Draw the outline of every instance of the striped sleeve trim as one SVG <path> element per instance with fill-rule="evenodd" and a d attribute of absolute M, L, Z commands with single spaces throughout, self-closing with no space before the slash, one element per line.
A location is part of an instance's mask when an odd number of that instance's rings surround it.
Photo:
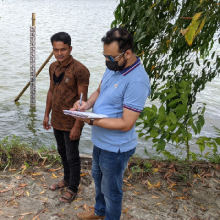
<path fill-rule="evenodd" d="M 123 105 L 123 107 L 133 111 L 136 112 L 141 113 L 142 111 L 143 110 L 139 110 L 125 105 Z"/>

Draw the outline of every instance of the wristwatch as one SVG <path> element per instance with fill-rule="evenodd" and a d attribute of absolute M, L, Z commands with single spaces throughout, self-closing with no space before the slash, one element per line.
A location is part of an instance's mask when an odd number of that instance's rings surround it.
<path fill-rule="evenodd" d="M 87 124 L 92 125 L 93 125 L 94 119 L 90 119 L 89 123 Z"/>

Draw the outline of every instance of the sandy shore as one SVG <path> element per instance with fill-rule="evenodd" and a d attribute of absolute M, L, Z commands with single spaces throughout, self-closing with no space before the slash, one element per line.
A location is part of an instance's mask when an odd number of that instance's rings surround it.
<path fill-rule="evenodd" d="M 220 220 L 220 166 L 207 163 L 202 163 L 194 165 L 187 174 L 189 178 L 186 178 L 184 170 L 178 165 L 162 162 L 150 161 L 153 166 L 149 172 L 133 173 L 129 169 L 125 172 L 123 189 L 124 193 L 122 212 L 121 219 L 140 220 L 153 220 L 176 219 L 180 220 L 184 219 L 201 220 Z M 91 175 L 91 158 L 87 157 L 82 160 L 81 181 L 77 198 L 70 204 L 64 204 L 57 201 L 64 191 L 50 191 L 48 188 L 51 184 L 63 178 L 63 172 L 62 167 L 58 166 L 45 169 L 45 167 L 35 167 L 24 170 L 24 166 L 17 170 L 9 169 L 6 172 L 0 171 L 0 220 L 14 219 L 19 220 L 53 220 L 57 219 L 72 220 L 78 220 L 76 213 L 93 208 L 95 202 L 94 195 L 95 197 L 94 184 Z M 130 168 L 135 164 L 130 163 Z M 19 173 L 22 169 L 23 173 Z"/>

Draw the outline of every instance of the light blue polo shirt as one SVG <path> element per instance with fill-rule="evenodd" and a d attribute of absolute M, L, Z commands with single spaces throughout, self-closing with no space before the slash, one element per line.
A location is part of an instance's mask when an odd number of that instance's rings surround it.
<path fill-rule="evenodd" d="M 93 108 L 94 113 L 107 115 L 110 118 L 121 118 L 123 113 L 123 107 L 133 111 L 141 113 L 145 105 L 145 101 L 150 94 L 150 86 L 149 79 L 148 75 L 143 67 L 139 58 L 132 66 L 126 68 L 121 71 L 112 71 L 107 68 L 103 76 L 101 84 L 101 88 L 99 96 L 96 101 Z M 92 134 L 91 139 L 94 145 L 102 149 L 117 153 L 120 149 L 120 152 L 126 152 L 136 147 L 137 145 L 137 135 L 135 131 L 135 125 L 131 130 L 127 131 L 113 130 L 103 128 L 96 126 L 92 126 Z"/>

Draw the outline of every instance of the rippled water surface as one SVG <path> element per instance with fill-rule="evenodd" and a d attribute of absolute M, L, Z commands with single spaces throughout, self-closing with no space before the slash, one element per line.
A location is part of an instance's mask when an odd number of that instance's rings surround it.
<path fill-rule="evenodd" d="M 43 145 L 48 147 L 55 143 L 55 141 L 52 131 L 45 131 L 42 126 L 45 107 L 46 97 L 49 85 L 49 77 L 48 72 L 49 64 L 55 60 L 53 57 L 37 78 L 37 104 L 36 108 L 30 108 L 29 88 L 15 105 L 14 100 L 29 80 L 29 39 L 32 13 L 36 13 L 36 29 L 37 33 L 36 38 L 36 69 L 38 70 L 51 52 L 52 48 L 50 42 L 50 37 L 55 33 L 61 31 L 67 32 L 71 35 L 73 49 L 72 54 L 74 58 L 85 64 L 91 73 L 89 91 L 89 96 L 98 86 L 105 68 L 104 59 L 102 53 L 102 47 L 101 38 L 110 27 L 111 22 L 114 18 L 113 13 L 119 1 L 114 0 L 64 0 L 60 1 L 56 0 L 51 1 L 35 0 L 5 0 L 0 2 L 0 94 L 0 138 L 14 134 L 31 143 L 37 148 Z M 220 127 L 220 116 L 219 112 L 220 104 L 220 81 L 217 77 L 213 82 L 209 83 L 206 88 L 199 96 L 199 101 L 207 103 L 206 120 L 206 124 L 203 133 L 206 135 L 213 136 L 211 125 L 215 125 Z M 92 150 L 92 144 L 90 140 L 90 128 L 87 124 L 84 128 L 80 144 L 80 152 L 91 154 Z M 137 148 L 137 153 L 143 157 L 145 146 L 153 155 L 152 143 L 139 139 L 139 144 Z M 145 105 L 150 105 L 148 100 Z"/>

